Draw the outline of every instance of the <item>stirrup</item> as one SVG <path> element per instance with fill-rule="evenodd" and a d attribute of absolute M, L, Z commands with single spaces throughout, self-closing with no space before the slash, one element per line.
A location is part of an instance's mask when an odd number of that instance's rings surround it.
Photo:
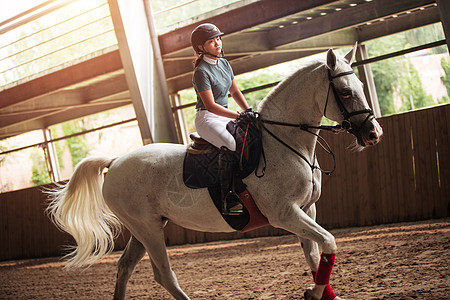
<path fill-rule="evenodd" d="M 240 200 L 238 195 L 234 192 L 230 190 L 223 200 L 222 210 L 222 214 L 225 215 L 240 215 L 244 214 L 243 205 Z"/>

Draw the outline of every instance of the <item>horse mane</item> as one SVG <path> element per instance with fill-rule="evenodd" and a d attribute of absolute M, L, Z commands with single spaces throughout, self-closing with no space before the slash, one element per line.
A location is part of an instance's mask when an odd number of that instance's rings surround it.
<path fill-rule="evenodd" d="M 291 83 L 295 79 L 301 82 L 302 77 L 307 76 L 312 71 L 321 67 L 325 66 L 325 61 L 322 59 L 315 59 L 307 62 L 303 65 L 297 70 L 293 73 L 284 79 L 268 93 L 268 94 L 261 102 L 261 103 L 272 100 L 274 98 Z"/>

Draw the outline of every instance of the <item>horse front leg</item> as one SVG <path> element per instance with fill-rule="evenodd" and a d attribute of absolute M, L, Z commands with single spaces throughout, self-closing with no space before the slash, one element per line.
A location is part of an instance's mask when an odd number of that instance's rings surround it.
<path fill-rule="evenodd" d="M 279 214 L 274 218 L 269 218 L 270 223 L 274 226 L 282 228 L 295 234 L 305 242 L 306 249 L 305 250 L 308 256 L 307 260 L 311 267 L 316 269 L 315 279 L 315 283 L 313 287 L 308 289 L 305 293 L 305 299 L 321 299 L 323 294 L 329 283 L 332 269 L 334 264 L 337 248 L 333 235 L 323 228 L 318 224 L 296 204 L 292 204 L 279 210 Z M 316 247 L 310 242 L 315 242 L 323 251 L 319 259 L 314 255 Z"/>
<path fill-rule="evenodd" d="M 312 273 L 314 284 L 317 271 L 319 267 L 320 259 L 320 253 L 319 248 L 317 243 L 309 239 L 304 238 L 300 236 L 298 236 L 300 242 L 307 262 L 311 270 L 311 275 Z M 321 298 L 321 300 L 337 300 L 342 299 L 338 297 L 337 298 L 329 283 L 325 289 Z M 316 207 L 314 203 L 306 212 L 309 217 L 315 221 L 316 219 Z"/>
<path fill-rule="evenodd" d="M 145 247 L 132 235 L 118 263 L 118 268 L 115 288 L 114 295 L 113 299 L 117 300 L 121 299 L 125 299 L 126 288 L 128 281 L 132 274 L 137 264 L 142 258 L 146 252 Z"/>

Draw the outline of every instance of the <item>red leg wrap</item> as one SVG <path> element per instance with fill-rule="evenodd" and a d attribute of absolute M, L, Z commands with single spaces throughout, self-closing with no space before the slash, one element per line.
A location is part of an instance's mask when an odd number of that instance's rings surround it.
<path fill-rule="evenodd" d="M 322 253 L 321 255 L 321 259 L 319 265 L 319 267 L 317 271 L 315 279 L 315 283 L 318 285 L 326 285 L 329 283 L 332 270 L 335 260 L 336 254 L 328 254 Z"/>
<path fill-rule="evenodd" d="M 321 300 L 333 300 L 336 296 L 330 285 L 331 284 L 328 284 L 325 289 L 322 296 Z M 315 283 L 316 272 L 312 272 L 313 278 Z"/>

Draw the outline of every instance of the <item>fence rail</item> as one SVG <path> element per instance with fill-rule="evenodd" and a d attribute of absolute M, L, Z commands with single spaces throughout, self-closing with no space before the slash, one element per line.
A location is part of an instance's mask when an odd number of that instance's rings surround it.
<path fill-rule="evenodd" d="M 352 152 L 347 149 L 354 137 L 348 134 L 337 135 L 324 132 L 322 134 L 335 152 L 337 160 L 337 170 L 330 176 L 324 175 L 321 198 L 318 204 L 318 222 L 326 228 L 360 226 L 446 217 L 450 214 L 450 104 L 382 118 L 379 120 L 385 134 L 380 144 L 361 152 Z M 0 260 L 61 255 L 64 244 L 73 242 L 71 237 L 57 230 L 51 223 L 45 214 L 45 198 L 40 188 L 31 188 L 22 190 L 0 194 Z M 239 233 L 223 234 L 197 232 L 169 224 L 166 229 L 166 243 L 170 245 L 262 236 L 281 235 L 287 232 L 269 226 L 243 234 Z M 116 248 L 121 250 L 125 245 L 130 234 L 125 232 L 117 239 Z M 319 160 L 324 167 L 331 162 L 325 153 L 317 152 Z"/>

